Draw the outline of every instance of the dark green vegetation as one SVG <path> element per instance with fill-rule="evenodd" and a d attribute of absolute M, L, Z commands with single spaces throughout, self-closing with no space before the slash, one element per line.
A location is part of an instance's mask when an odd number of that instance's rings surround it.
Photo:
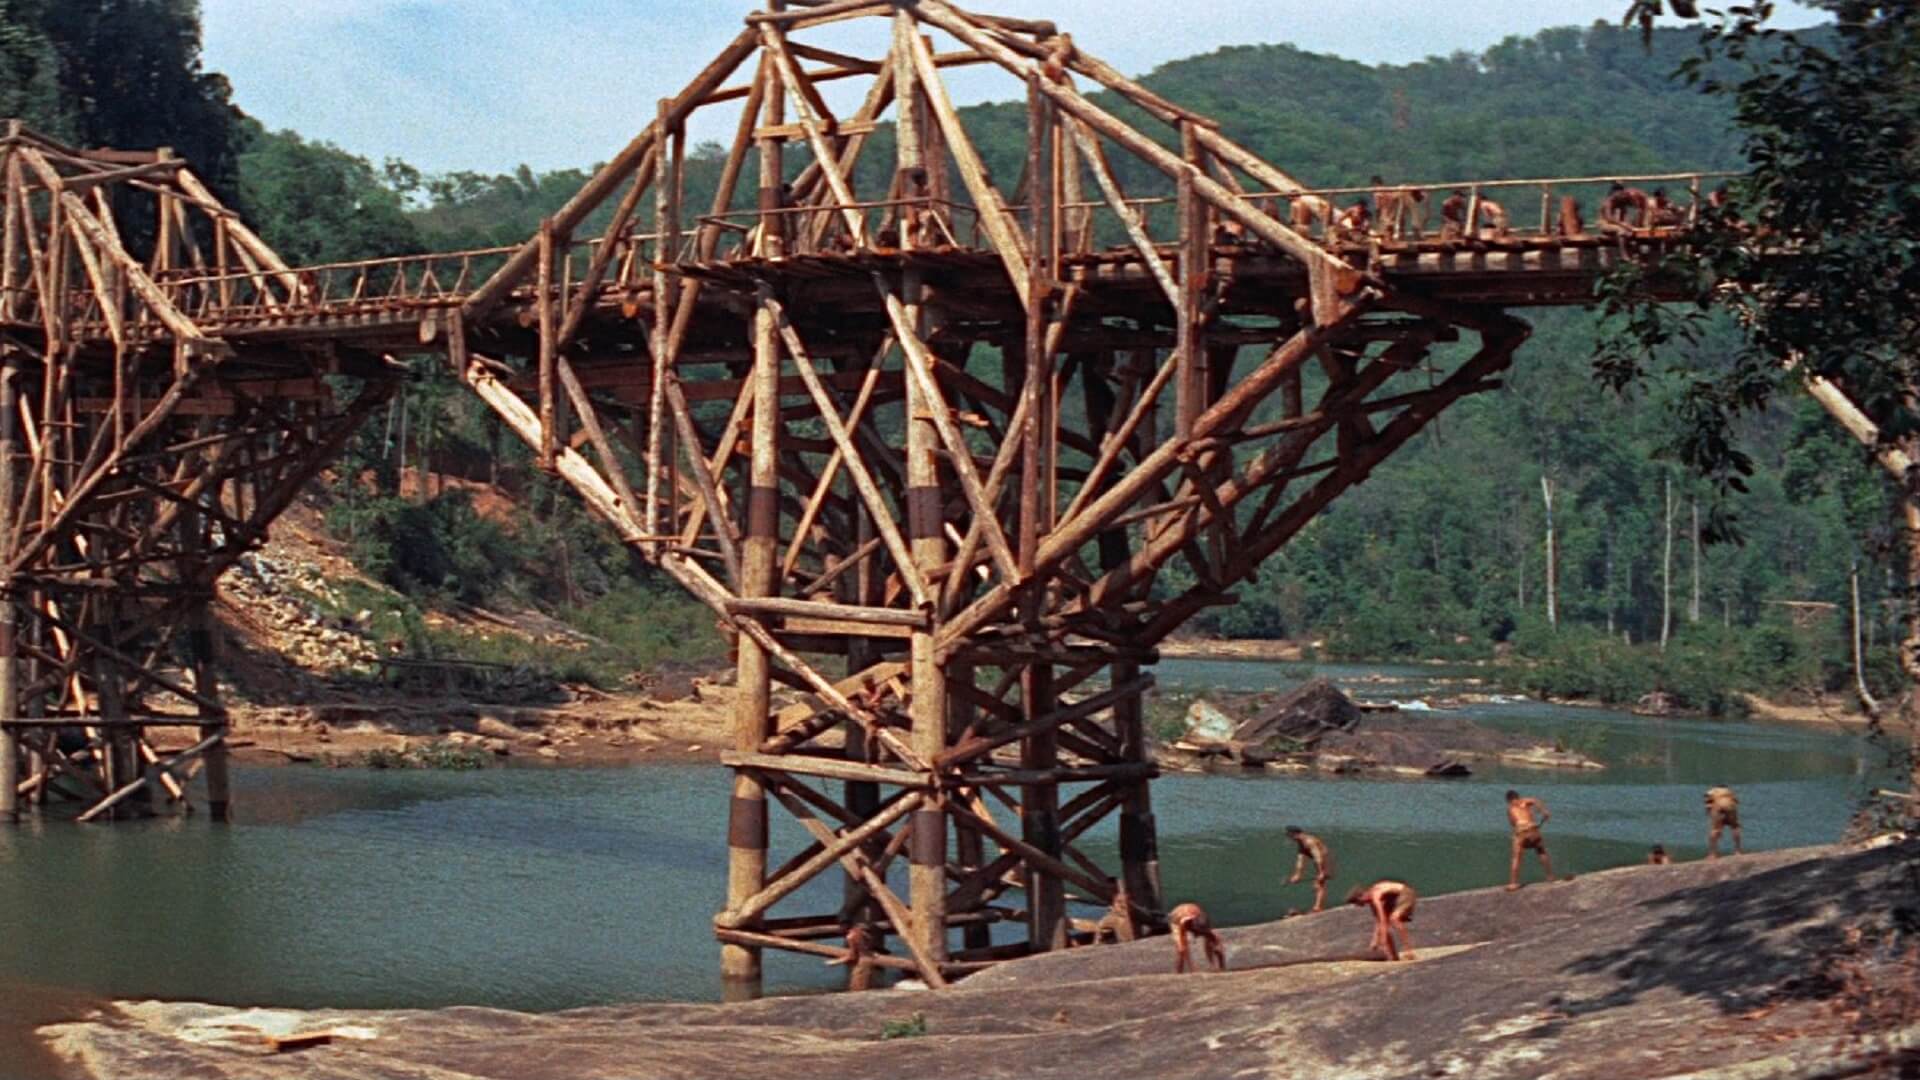
<path fill-rule="evenodd" d="M 1842 602 L 1857 564 L 1874 640 L 1885 641 L 1887 507 L 1878 484 L 1822 414 L 1789 398 L 1736 424 L 1752 473 L 1724 505 L 1744 523 L 1744 546 L 1693 544 L 1721 507 L 1681 464 L 1670 404 L 1691 401 L 1698 377 L 1654 372 L 1617 395 L 1594 380 L 1592 316 L 1548 312 L 1504 389 L 1466 400 L 1271 561 L 1234 607 L 1210 611 L 1197 629 L 1228 636 L 1318 638 L 1337 655 L 1487 657 L 1507 645 L 1538 661 L 1523 677 L 1535 689 L 1621 701 L 1663 688 L 1691 706 L 1720 710 L 1733 690 L 1833 689 L 1848 679 L 1844 612 L 1786 608 L 1783 601 Z M 1742 143 L 1731 104 L 1668 78 L 1696 50 L 1694 33 L 1564 28 L 1406 67 L 1373 67 L 1277 45 L 1238 46 L 1164 66 L 1145 80 L 1154 90 L 1217 118 L 1233 136 L 1310 183 L 1362 183 L 1373 173 L 1414 181 L 1739 167 Z M 377 165 L 289 132 L 269 133 L 231 106 L 224 81 L 198 69 L 194 5 L 184 0 L 0 0 L 0 96 L 35 123 L 77 140 L 176 145 L 294 262 L 518 243 L 581 184 L 587 170 L 427 176 L 399 161 Z M 524 449 L 454 385 L 436 359 L 419 359 L 417 381 L 387 419 L 364 430 L 332 485 L 329 521 L 364 570 L 418 602 L 541 607 L 644 659 L 714 649 L 710 631 L 536 471 Z M 1025 112 L 1009 105 L 967 110 L 996 175 L 1019 175 Z M 1727 327 L 1708 325 L 1678 358 L 1711 377 L 1740 347 Z M 702 205 L 721 161 L 711 143 L 689 155 L 689 204 Z M 1547 619 L 1547 517 L 1542 480 L 1552 489 L 1556 626 Z M 1158 181 L 1120 160 L 1122 179 L 1135 194 L 1155 191 Z M 883 129 L 860 167 L 884 171 L 892 149 Z M 126 65 L 129 33 L 150 62 Z M 1723 58 L 1706 72 L 1723 78 L 1737 68 Z"/>

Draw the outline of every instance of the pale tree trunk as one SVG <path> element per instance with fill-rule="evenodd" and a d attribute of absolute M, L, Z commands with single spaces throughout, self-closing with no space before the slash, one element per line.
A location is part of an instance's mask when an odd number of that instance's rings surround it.
<path fill-rule="evenodd" d="M 1552 483 L 1548 475 L 1543 472 L 1541 482 L 1545 512 L 1546 535 L 1545 540 L 1545 601 L 1546 615 L 1550 628 L 1557 629 L 1557 564 L 1555 530 L 1553 515 L 1553 494 Z"/>
<path fill-rule="evenodd" d="M 1611 637 L 1616 631 L 1616 593 L 1614 580 L 1616 531 L 1609 519 L 1605 558 L 1606 626 L 1607 635 Z"/>
<path fill-rule="evenodd" d="M 1662 615 L 1660 639 L 1660 647 L 1663 652 L 1669 644 L 1672 621 L 1671 578 L 1673 551 L 1673 537 L 1672 522 L 1674 506 L 1671 473 L 1665 480 L 1663 521 L 1664 547 L 1662 570 Z"/>
<path fill-rule="evenodd" d="M 1920 823 L 1920 496 L 1908 491 L 1903 499 L 1907 547 L 1907 585 L 1904 607 L 1906 622 L 1906 635 L 1899 652 L 1902 669 L 1909 683 L 1902 710 L 1908 726 L 1911 741 L 1909 762 L 1910 776 L 1908 811 L 1910 819 Z"/>
<path fill-rule="evenodd" d="M 1690 496 L 1691 524 L 1691 594 L 1688 618 L 1689 623 L 1697 623 L 1701 620 L 1702 604 L 1702 546 L 1698 498 L 1697 494 Z"/>
<path fill-rule="evenodd" d="M 1863 709 L 1870 717 L 1879 715 L 1881 706 L 1870 691 L 1866 676 L 1865 659 L 1865 646 L 1862 625 L 1858 561 L 1850 569 L 1851 611 L 1851 641 L 1856 680 L 1856 690 Z"/>

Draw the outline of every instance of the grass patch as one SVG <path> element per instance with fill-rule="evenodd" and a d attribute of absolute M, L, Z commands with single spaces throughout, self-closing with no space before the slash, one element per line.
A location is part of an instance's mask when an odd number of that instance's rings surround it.
<path fill-rule="evenodd" d="M 907 1018 L 884 1021 L 879 1036 L 881 1040 L 920 1037 L 929 1033 L 925 1014 L 917 1012 Z"/>
<path fill-rule="evenodd" d="M 444 742 L 435 742 L 401 749 L 379 748 L 367 751 L 346 764 L 369 769 L 467 771 L 482 769 L 490 766 L 493 755 L 483 749 Z"/>

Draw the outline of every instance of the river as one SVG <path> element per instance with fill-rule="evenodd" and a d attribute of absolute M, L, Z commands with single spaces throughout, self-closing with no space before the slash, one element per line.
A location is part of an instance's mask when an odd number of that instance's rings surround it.
<path fill-rule="evenodd" d="M 0 1028 L 88 998 L 161 998 L 300 1007 L 425 1007 L 469 1003 L 535 1010 L 644 999 L 712 1000 L 720 993 L 709 921 L 724 892 L 725 773 L 714 767 L 653 766 L 620 770 L 509 768 L 470 773 L 254 768 L 236 771 L 237 824 L 216 829 L 200 818 L 108 827 L 30 824 L 0 832 Z M 1719 782 L 1738 788 L 1749 848 L 1776 848 L 1834 841 L 1867 788 L 1885 781 L 1863 739 L 1835 732 L 1689 719 L 1661 719 L 1521 702 L 1474 706 L 1468 715 L 1490 725 L 1562 737 L 1608 762 L 1604 773 L 1484 770 L 1471 778 L 1439 782 L 1167 776 L 1154 787 L 1165 879 L 1171 900 L 1198 899 L 1224 925 L 1272 919 L 1311 902 L 1308 887 L 1280 888 L 1292 857 L 1281 830 L 1296 822 L 1326 837 L 1338 858 L 1336 889 L 1391 874 L 1434 894 L 1501 882 L 1507 870 L 1502 794 L 1511 785 L 1545 800 L 1554 815 L 1546 831 L 1557 869 L 1579 873 L 1640 860 L 1655 841 L 1685 860 L 1704 852 L 1703 789 Z M 1165 688 L 1250 689 L 1290 685 L 1308 673 L 1302 665 L 1169 659 L 1158 670 Z M 1364 697 L 1413 699 L 1435 692 L 1433 669 L 1318 666 L 1342 684 L 1380 673 L 1410 681 L 1357 687 Z M 768 987 L 782 992 L 831 987 L 839 973 L 812 960 L 768 954 Z M 838 883 L 818 882 L 782 910 L 826 910 L 837 904 Z M 799 845 L 801 832 L 774 814 L 776 860 Z M 1111 852 L 1112 828 L 1090 845 Z"/>

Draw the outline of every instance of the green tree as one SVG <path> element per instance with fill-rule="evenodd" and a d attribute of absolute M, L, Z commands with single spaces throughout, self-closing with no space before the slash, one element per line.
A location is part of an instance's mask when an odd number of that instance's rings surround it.
<path fill-rule="evenodd" d="M 1704 215 L 1682 257 L 1620 275 L 1606 287 L 1610 331 L 1598 358 L 1602 376 L 1617 385 L 1631 385 L 1699 340 L 1717 311 L 1731 311 L 1743 334 L 1723 366 L 1692 378 L 1678 403 L 1678 449 L 1683 459 L 1730 492 L 1744 489 L 1755 465 L 1734 436 L 1736 421 L 1788 389 L 1808 389 L 1886 464 L 1902 506 L 1907 550 L 1909 631 L 1900 656 L 1909 679 L 1920 683 L 1920 477 L 1911 466 L 1920 454 L 1920 306 L 1920 92 L 1920 7 L 1907 0 L 1812 0 L 1835 17 L 1833 30 L 1815 35 L 1782 32 L 1772 26 L 1773 5 L 1763 0 L 1737 8 L 1699 33 L 1697 54 L 1682 62 L 1678 74 L 1710 95 L 1732 103 L 1748 169 L 1732 186 L 1725 212 Z M 1646 286 L 1654 274 L 1693 283 L 1695 304 L 1681 311 L 1649 302 Z M 1644 19 L 1660 12 L 1658 0 L 1639 0 L 1630 15 Z M 1920 695 L 1908 694 L 1909 719 L 1920 718 Z M 1920 755 L 1913 755 L 1915 787 L 1920 791 Z M 1728 62 L 1740 69 L 1729 77 L 1714 72 Z"/>
<path fill-rule="evenodd" d="M 415 224 L 407 214 L 401 196 L 369 162 L 328 144 L 309 142 L 291 132 L 269 133 L 251 125 L 254 132 L 239 162 L 241 207 L 245 216 L 280 255 L 298 266 L 418 252 L 424 248 Z"/>
<path fill-rule="evenodd" d="M 45 4 L 16 4 L 20 28 L 30 27 L 34 19 L 57 58 L 59 92 L 63 104 L 58 133 L 80 144 L 138 149 L 169 146 L 192 162 L 200 175 L 221 192 L 231 192 L 239 147 L 238 112 L 231 103 L 231 90 L 224 76 L 202 70 L 200 8 L 197 0 L 54 0 Z"/>

